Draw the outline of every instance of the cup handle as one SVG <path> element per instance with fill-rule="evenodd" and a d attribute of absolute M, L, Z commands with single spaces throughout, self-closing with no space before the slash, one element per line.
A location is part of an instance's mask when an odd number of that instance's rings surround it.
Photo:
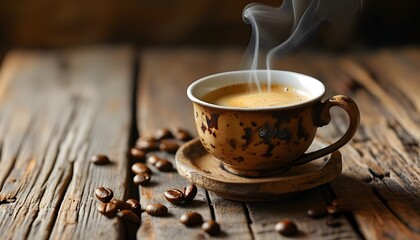
<path fill-rule="evenodd" d="M 321 127 L 329 124 L 331 120 L 330 109 L 335 106 L 341 107 L 345 110 L 349 117 L 349 126 L 346 132 L 342 137 L 332 144 L 324 148 L 317 150 L 313 152 L 303 154 L 299 159 L 293 162 L 294 165 L 300 165 L 321 157 L 331 153 L 337 150 L 350 141 L 355 134 L 358 128 L 360 121 L 360 113 L 357 105 L 351 98 L 344 95 L 337 95 L 330 98 L 326 101 L 321 104 L 320 107 L 319 115 L 315 115 L 314 122 L 317 127 Z"/>

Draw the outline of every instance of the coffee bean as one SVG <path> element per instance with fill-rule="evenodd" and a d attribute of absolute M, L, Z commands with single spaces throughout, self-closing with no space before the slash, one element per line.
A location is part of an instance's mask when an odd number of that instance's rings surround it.
<path fill-rule="evenodd" d="M 163 158 L 160 158 L 160 157 L 156 155 L 152 155 L 148 157 L 147 160 L 148 163 L 154 166 L 158 161 L 163 160 Z"/>
<path fill-rule="evenodd" d="M 110 163 L 110 162 L 109 158 L 105 155 L 99 154 L 95 154 L 97 155 L 92 156 L 90 160 L 93 164 L 98 165 L 105 165 Z"/>
<path fill-rule="evenodd" d="M 282 235 L 285 236 L 292 236 L 296 234 L 298 230 L 296 224 L 290 220 L 286 219 L 277 223 L 275 226 L 275 231 L 276 231 Z"/>
<path fill-rule="evenodd" d="M 168 152 L 169 153 L 174 153 L 178 150 L 179 146 L 180 145 L 176 142 L 172 140 L 162 140 L 159 144 L 159 150 Z"/>
<path fill-rule="evenodd" d="M 141 174 L 136 174 L 133 179 L 133 183 L 138 186 L 139 185 L 144 186 L 148 184 L 151 180 L 151 175 L 148 173 L 139 173 Z"/>
<path fill-rule="evenodd" d="M 185 188 L 184 189 L 184 200 L 188 202 L 191 202 L 195 197 L 197 193 L 197 191 L 198 191 L 196 186 L 192 184 L 193 185 L 190 185 Z"/>
<path fill-rule="evenodd" d="M 332 216 L 336 217 L 340 215 L 341 213 L 336 207 L 331 205 L 332 206 L 328 206 L 327 205 L 326 210 L 328 213 L 329 214 Z"/>
<path fill-rule="evenodd" d="M 133 160 L 136 161 L 142 162 L 144 161 L 146 156 L 146 152 L 142 150 L 135 148 L 131 148 L 130 150 L 130 154 Z"/>
<path fill-rule="evenodd" d="M 314 206 L 308 209 L 307 211 L 307 215 L 312 218 L 319 218 L 324 217 L 327 213 L 326 208 L 323 204 L 322 206 Z"/>
<path fill-rule="evenodd" d="M 140 221 L 139 217 L 131 210 L 122 210 L 117 213 L 117 216 L 122 220 L 134 223 L 139 223 Z"/>
<path fill-rule="evenodd" d="M 133 172 L 133 173 L 138 174 L 146 173 L 148 174 L 152 174 L 151 170 L 144 164 L 142 163 L 134 163 L 131 168 Z"/>
<path fill-rule="evenodd" d="M 203 223 L 201 228 L 206 232 L 211 235 L 216 235 L 220 233 L 220 225 L 216 222 L 212 220 L 209 220 Z"/>
<path fill-rule="evenodd" d="M 184 196 L 183 192 L 177 189 L 172 189 L 165 192 L 164 193 L 164 197 L 170 202 L 174 204 L 179 204 L 183 202 L 184 200 Z"/>
<path fill-rule="evenodd" d="M 102 214 L 107 217 L 111 218 L 115 216 L 117 214 L 118 210 L 117 206 L 116 204 L 111 202 L 107 203 L 102 202 L 97 206 L 97 210 Z"/>
<path fill-rule="evenodd" d="M 163 172 L 168 172 L 172 170 L 173 168 L 173 166 L 171 162 L 165 159 L 160 159 L 162 160 L 157 161 L 155 165 L 154 166 L 159 170 Z"/>
<path fill-rule="evenodd" d="M 190 227 L 193 226 L 199 225 L 203 223 L 203 219 L 201 215 L 199 213 L 195 212 L 188 212 L 184 214 L 180 217 L 180 222 L 186 226 Z"/>
<path fill-rule="evenodd" d="M 112 199 L 113 195 L 113 191 L 111 189 L 104 187 L 100 187 L 95 190 L 95 194 L 98 200 L 99 200 L 106 203 L 110 201 Z"/>
<path fill-rule="evenodd" d="M 173 135 L 170 130 L 166 128 L 162 128 L 162 129 L 157 130 L 155 134 L 155 138 L 158 140 L 166 139 L 174 137 L 173 136 Z"/>
<path fill-rule="evenodd" d="M 138 200 L 134 199 L 129 199 L 125 202 L 129 204 L 132 211 L 138 215 L 142 214 L 141 213 L 141 206 Z"/>
<path fill-rule="evenodd" d="M 140 137 L 136 142 L 135 147 L 141 150 L 148 151 L 150 151 L 157 150 L 158 142 L 156 139 L 149 137 Z"/>
<path fill-rule="evenodd" d="M 331 205 L 335 207 L 338 211 L 343 212 L 350 212 L 354 210 L 354 206 L 352 202 L 344 200 L 345 199 L 334 199 L 336 200 L 332 201 Z"/>
<path fill-rule="evenodd" d="M 118 210 L 129 210 L 131 209 L 131 205 L 128 203 L 124 201 L 116 199 L 112 199 L 111 202 L 111 203 L 115 203 L 116 205 Z"/>
<path fill-rule="evenodd" d="M 186 129 L 178 128 L 180 129 L 177 129 L 175 134 L 175 138 L 182 141 L 187 141 L 192 139 L 192 138 L 188 131 L 184 130 Z"/>
<path fill-rule="evenodd" d="M 150 204 L 146 206 L 146 209 L 145 209 L 148 214 L 154 216 L 163 216 L 167 215 L 168 211 L 167 207 L 161 204 L 157 203 L 153 204 Z"/>

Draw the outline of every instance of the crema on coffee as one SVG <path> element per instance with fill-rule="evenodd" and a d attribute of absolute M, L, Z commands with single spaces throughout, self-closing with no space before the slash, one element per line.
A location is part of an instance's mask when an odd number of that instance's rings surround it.
<path fill-rule="evenodd" d="M 231 85 L 220 88 L 206 94 L 203 98 L 204 101 L 217 105 L 222 106 L 245 108 L 252 108 L 269 107 L 291 105 L 308 100 L 310 96 L 306 92 L 287 86 L 276 84 L 272 84 L 270 90 L 266 85 L 262 85 L 259 91 L 255 89 L 251 91 L 248 84 L 237 84 L 235 85 Z"/>

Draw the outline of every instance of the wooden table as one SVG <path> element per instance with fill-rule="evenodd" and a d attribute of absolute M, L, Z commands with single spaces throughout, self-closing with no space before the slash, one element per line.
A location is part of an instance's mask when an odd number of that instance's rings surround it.
<path fill-rule="evenodd" d="M 274 224 L 282 219 L 289 218 L 296 222 L 300 231 L 297 237 L 315 239 L 420 239 L 420 51 L 419 47 L 408 47 L 355 52 L 338 55 L 312 51 L 300 53 L 283 58 L 276 64 L 276 68 L 300 72 L 314 76 L 327 84 L 327 96 L 339 93 L 348 95 L 355 99 L 361 110 L 361 127 L 352 142 L 342 148 L 343 170 L 342 175 L 330 183 L 283 200 L 259 203 L 232 202 L 218 197 L 200 188 L 193 204 L 177 206 L 171 204 L 162 197 L 163 192 L 171 188 L 183 188 L 188 183 L 175 172 L 163 173 L 153 168 L 152 182 L 147 186 L 138 188 L 133 185 L 128 150 L 138 136 L 152 134 L 161 127 L 182 127 L 195 134 L 191 105 L 186 96 L 186 88 L 193 81 L 208 74 L 237 69 L 244 49 L 145 49 L 140 51 L 126 46 L 96 46 L 56 51 L 11 51 L 4 56 L 0 72 L 0 239 L 118 239 L 122 237 L 145 239 L 206 239 L 211 237 L 198 228 L 186 228 L 177 220 L 182 213 L 193 210 L 201 213 L 204 219 L 214 219 L 220 223 L 223 231 L 217 238 L 242 239 L 280 239 L 281 235 L 274 231 Z M 143 207 L 148 203 L 159 202 L 169 207 L 169 217 L 152 217 L 143 212 L 139 229 L 128 226 L 117 218 L 108 219 L 96 211 L 98 202 L 93 191 L 101 185 L 114 189 L 115 198 L 126 199 L 130 197 L 139 199 Z M 355 202 L 356 210 L 335 218 L 310 219 L 305 212 L 312 204 L 329 203 L 337 197 Z M 335 110 L 332 123 L 318 132 L 319 136 L 327 141 L 331 141 L 341 135 L 347 126 L 346 114 Z M 110 157 L 112 164 L 105 166 L 92 165 L 89 161 L 92 154 L 103 153 Z M 328 221 L 339 222 L 338 226 L 330 227 Z M 165 154 L 172 161 L 173 155 Z"/>

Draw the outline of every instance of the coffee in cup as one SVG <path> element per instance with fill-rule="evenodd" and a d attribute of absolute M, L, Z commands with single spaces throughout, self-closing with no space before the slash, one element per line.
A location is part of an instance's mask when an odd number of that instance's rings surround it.
<path fill-rule="evenodd" d="M 246 83 L 244 84 L 236 84 L 223 87 L 215 90 L 203 96 L 203 100 L 210 103 L 221 106 L 225 106 L 243 108 L 248 108 L 280 106 L 298 103 L 306 100 L 310 97 L 306 92 L 291 87 L 278 84 L 269 85 L 265 84 L 258 87 Z"/>

